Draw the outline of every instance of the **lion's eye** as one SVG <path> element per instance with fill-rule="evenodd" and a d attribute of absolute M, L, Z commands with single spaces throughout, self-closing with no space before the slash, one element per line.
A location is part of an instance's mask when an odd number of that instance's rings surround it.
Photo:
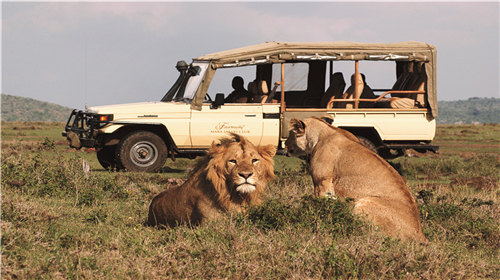
<path fill-rule="evenodd" d="M 231 163 L 234 164 L 238 163 L 237 162 L 237 161 L 233 159 L 228 161 Z"/>
<path fill-rule="evenodd" d="M 260 160 L 256 159 L 252 159 L 252 163 L 254 164 L 258 162 Z"/>

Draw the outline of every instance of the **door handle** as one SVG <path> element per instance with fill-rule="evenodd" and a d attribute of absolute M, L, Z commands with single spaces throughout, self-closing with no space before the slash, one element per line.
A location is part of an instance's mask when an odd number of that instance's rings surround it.
<path fill-rule="evenodd" d="M 245 117 L 256 117 L 256 114 L 245 114 Z"/>

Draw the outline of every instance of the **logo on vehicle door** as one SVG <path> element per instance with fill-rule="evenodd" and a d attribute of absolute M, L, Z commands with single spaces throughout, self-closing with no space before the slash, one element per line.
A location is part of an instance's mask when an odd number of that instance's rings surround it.
<path fill-rule="evenodd" d="M 250 133 L 250 130 L 246 129 L 245 126 L 246 125 L 238 125 L 230 124 L 227 122 L 220 122 L 209 132 L 214 133 L 226 133 L 231 132 L 241 134 L 246 134 Z"/>

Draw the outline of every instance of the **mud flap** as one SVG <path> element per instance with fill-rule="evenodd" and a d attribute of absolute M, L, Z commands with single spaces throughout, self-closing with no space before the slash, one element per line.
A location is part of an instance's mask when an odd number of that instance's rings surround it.
<path fill-rule="evenodd" d="M 175 153 L 173 149 L 169 149 L 169 155 L 173 162 L 175 162 L 176 158 L 175 157 Z"/>

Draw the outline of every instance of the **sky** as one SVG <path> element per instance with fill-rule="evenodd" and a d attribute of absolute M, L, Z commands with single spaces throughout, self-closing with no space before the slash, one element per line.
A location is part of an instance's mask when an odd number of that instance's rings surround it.
<path fill-rule="evenodd" d="M 191 63 L 192 58 L 209 53 L 270 41 L 291 41 L 304 42 L 343 41 L 389 43 L 412 40 L 425 42 L 436 46 L 438 51 L 437 78 L 438 100 L 461 100 L 473 97 L 500 97 L 499 86 L 499 1 L 487 2 L 267 2 L 2 2 L 1 89 L 4 94 L 28 97 L 80 109 L 88 106 L 160 100 L 179 76 L 174 64 L 180 59 Z M 376 74 L 366 78 L 367 82 L 378 80 Z M 229 83 L 226 92 L 232 90 Z M 219 92 L 219 88 L 211 90 Z"/>

